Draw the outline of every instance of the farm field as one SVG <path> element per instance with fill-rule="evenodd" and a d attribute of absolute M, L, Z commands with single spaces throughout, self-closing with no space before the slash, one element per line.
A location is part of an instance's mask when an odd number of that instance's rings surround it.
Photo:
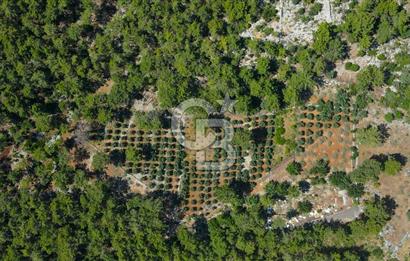
<path fill-rule="evenodd" d="M 353 135 L 352 133 L 353 125 L 349 111 L 349 108 L 336 107 L 335 111 L 332 109 L 327 111 L 326 105 L 333 102 L 325 98 L 316 103 L 307 106 L 298 112 L 298 141 L 297 139 L 298 146 L 296 160 L 304 162 L 305 169 L 310 169 L 318 159 L 324 158 L 328 160 L 331 167 L 335 170 L 341 170 L 349 172 L 353 169 L 353 165 L 351 148 L 353 145 Z"/>
<path fill-rule="evenodd" d="M 215 188 L 227 184 L 234 179 L 248 180 L 255 185 L 269 173 L 276 163 L 273 159 L 275 155 L 274 130 L 275 120 L 274 115 L 265 114 L 251 117 L 234 115 L 227 115 L 226 119 L 230 121 L 234 130 L 243 129 L 249 130 L 251 135 L 249 142 L 249 148 L 245 149 L 239 146 L 234 146 L 236 158 L 227 160 L 233 160 L 232 166 L 226 166 L 227 153 L 222 148 L 208 148 L 203 151 L 196 151 L 186 148 L 177 141 L 170 129 L 162 128 L 154 131 L 139 129 L 135 124 L 117 122 L 107 125 L 103 142 L 104 152 L 112 157 L 118 157 L 119 164 L 124 170 L 124 174 L 133 185 L 134 190 L 144 194 L 159 190 L 178 194 L 184 201 L 184 211 L 186 216 L 198 215 L 211 216 L 222 206 L 215 197 Z M 192 123 L 188 123 L 183 132 L 190 139 L 194 138 Z M 129 160 L 124 155 L 125 150 L 134 150 L 139 156 L 133 160 Z M 209 168 L 207 162 L 218 162 L 219 169 Z M 215 133 L 216 140 L 223 138 L 223 131 Z"/>

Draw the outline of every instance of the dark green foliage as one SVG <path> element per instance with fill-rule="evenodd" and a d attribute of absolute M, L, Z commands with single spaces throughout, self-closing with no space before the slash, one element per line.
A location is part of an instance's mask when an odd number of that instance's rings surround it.
<path fill-rule="evenodd" d="M 397 110 L 398 108 L 402 109 L 408 116 L 410 113 L 410 68 L 405 67 L 402 72 L 401 77 L 400 75 L 399 83 L 396 87 L 397 92 L 394 92 L 389 89 L 387 89 L 386 94 L 383 96 L 382 101 L 385 105 L 391 108 Z"/>
<path fill-rule="evenodd" d="M 97 152 L 93 157 L 92 162 L 92 166 L 94 170 L 98 171 L 102 171 L 105 167 L 108 162 L 108 157 L 105 153 Z"/>
<path fill-rule="evenodd" d="M 32 181 L 28 183 L 24 172 L 5 172 L 0 168 L 2 179 L 0 185 L 1 217 L 1 235 L 7 235 L 0 243 L 0 255 L 2 259 L 26 259 L 34 256 L 43 259 L 98 259 L 103 256 L 109 259 L 149 260 L 158 259 L 167 260 L 180 258 L 197 260 L 240 256 L 254 260 L 258 259 L 269 260 L 290 258 L 294 259 L 301 255 L 308 258 L 320 256 L 325 260 L 336 253 L 342 256 L 358 257 L 364 249 L 357 247 L 353 250 L 343 250 L 346 243 L 354 245 L 358 236 L 363 237 L 376 236 L 389 218 L 390 214 L 386 200 L 382 199 L 373 200 L 367 203 L 363 219 L 344 225 L 330 227 L 324 223 L 317 223 L 307 227 L 297 227 L 291 230 L 275 232 L 267 229 L 264 208 L 257 197 L 238 194 L 234 187 L 225 187 L 219 192 L 221 197 L 239 206 L 208 221 L 196 222 L 192 231 L 180 224 L 175 230 L 175 225 L 178 221 L 178 208 L 171 195 L 145 197 L 129 193 L 126 188 L 120 188 L 122 181 L 118 179 L 98 180 L 81 171 L 74 171 L 63 162 L 56 164 L 57 168 L 50 178 L 54 179 L 53 186 L 60 186 L 55 191 L 39 186 L 35 192 L 32 187 L 49 173 L 49 167 L 41 163 L 30 176 Z M 281 197 L 292 194 L 293 186 L 286 184 L 276 184 L 270 191 L 272 198 Z M 61 177 L 72 177 L 64 181 L 71 189 L 65 189 L 59 185 Z M 307 211 L 309 204 L 301 204 L 299 212 Z M 288 217 L 298 215 L 295 210 Z M 57 147 L 56 153 L 65 149 Z M 12 178 L 22 179 L 16 183 Z M 246 206 L 241 207 L 244 201 Z"/>
<path fill-rule="evenodd" d="M 334 62 L 338 59 L 345 57 L 346 53 L 346 49 L 345 45 L 335 31 L 335 28 L 327 23 L 323 23 L 319 25 L 317 30 L 314 34 L 314 38 L 313 47 L 316 52 L 321 55 L 327 60 Z M 317 4 L 312 7 L 309 12 L 318 10 L 313 8 L 319 8 L 319 12 L 321 8 L 321 4 Z"/>
<path fill-rule="evenodd" d="M 131 162 L 135 162 L 140 160 L 141 158 L 141 156 L 139 152 L 136 148 L 130 147 L 128 148 L 127 148 L 125 152 L 126 156 L 126 160 Z"/>
<path fill-rule="evenodd" d="M 317 107 L 320 114 L 321 119 L 325 121 L 329 121 L 332 120 L 335 112 L 334 103 L 331 101 L 326 102 L 322 100 L 321 99 L 318 103 L 318 107 Z"/>
<path fill-rule="evenodd" d="M 324 159 L 321 159 L 316 162 L 316 163 L 309 171 L 310 174 L 314 174 L 314 175 L 318 174 L 319 175 L 324 176 L 328 174 L 330 170 L 329 163 L 329 161 Z"/>
<path fill-rule="evenodd" d="M 391 123 L 394 119 L 394 114 L 392 113 L 387 113 L 387 115 L 386 113 L 384 117 L 386 121 L 386 122 Z"/>
<path fill-rule="evenodd" d="M 251 135 L 250 131 L 244 128 L 237 128 L 239 129 L 235 129 L 234 134 L 232 141 L 232 144 L 239 146 L 243 149 L 246 150 L 248 150 L 250 146 L 251 136 Z"/>
<path fill-rule="evenodd" d="M 330 175 L 329 180 L 331 184 L 342 189 L 348 189 L 351 184 L 351 180 L 350 179 L 345 172 L 339 171 L 338 172 L 334 172 Z"/>
<path fill-rule="evenodd" d="M 359 92 L 366 91 L 367 91 L 375 87 L 378 87 L 382 85 L 384 81 L 384 75 L 383 71 L 379 68 L 373 65 L 369 65 L 359 72 L 357 78 L 357 82 L 356 87 Z"/>
<path fill-rule="evenodd" d="M 364 193 L 364 188 L 363 184 L 357 183 L 353 183 L 349 176 L 344 172 L 339 171 L 331 174 L 329 180 L 331 184 L 343 190 L 347 190 L 349 196 L 355 198 L 360 198 Z"/>
<path fill-rule="evenodd" d="M 352 146 L 351 149 L 352 154 L 351 159 L 356 159 L 359 155 L 359 151 L 357 147 L 356 146 Z"/>
<path fill-rule="evenodd" d="M 389 175 L 393 176 L 397 174 L 401 169 L 401 167 L 402 167 L 400 162 L 392 158 L 389 158 L 384 164 L 384 172 Z"/>
<path fill-rule="evenodd" d="M 290 196 L 294 197 L 298 196 L 298 189 L 297 187 L 292 185 L 288 182 L 282 182 L 282 183 L 275 181 L 271 181 L 266 185 L 265 190 L 267 197 L 271 199 L 276 200 L 280 199 L 283 200 Z"/>
<path fill-rule="evenodd" d="M 313 209 L 313 204 L 310 202 L 306 200 L 304 201 L 298 202 L 298 205 L 297 210 L 301 213 L 303 214 L 308 213 Z"/>
<path fill-rule="evenodd" d="M 301 163 L 294 161 L 290 163 L 289 163 L 286 169 L 289 174 L 292 175 L 297 175 L 301 174 L 302 170 L 302 166 Z"/>
<path fill-rule="evenodd" d="M 162 125 L 161 126 L 161 121 L 159 113 L 155 112 L 151 112 L 147 113 L 136 112 L 134 115 L 134 121 L 138 128 L 143 130 L 150 131 L 154 131 L 160 129 Z"/>
<path fill-rule="evenodd" d="M 364 128 L 357 130 L 356 137 L 358 143 L 373 146 L 381 145 L 382 139 L 381 135 L 377 127 L 371 126 L 366 127 L 368 128 Z"/>
<path fill-rule="evenodd" d="M 409 35 L 409 15 L 397 2 L 389 0 L 379 0 L 375 1 L 371 0 L 366 0 L 355 6 L 347 15 L 344 23 L 342 27 L 343 31 L 348 32 L 348 37 L 351 42 L 358 42 L 361 49 L 369 49 L 376 40 L 381 45 L 382 44 L 395 37 L 400 36 L 405 37 Z"/>
<path fill-rule="evenodd" d="M 215 189 L 215 194 L 219 201 L 220 200 L 222 202 L 232 204 L 232 206 L 237 207 L 241 206 L 243 204 L 243 200 L 242 199 L 236 192 L 233 188 L 227 185 L 224 186 L 220 187 L 219 187 Z"/>
<path fill-rule="evenodd" d="M 365 183 L 369 181 L 377 181 L 380 173 L 382 169 L 381 168 L 381 163 L 377 161 L 372 159 L 368 159 L 368 160 L 363 161 L 363 163 L 357 168 L 351 172 L 349 176 L 351 177 L 352 181 L 359 183 Z"/>
<path fill-rule="evenodd" d="M 308 16 L 316 16 L 322 9 L 323 5 L 320 3 L 314 3 L 309 10 L 308 14 L 310 15 Z"/>
<path fill-rule="evenodd" d="M 283 117 L 279 116 L 276 116 L 275 119 L 275 128 L 274 135 L 275 143 L 281 145 L 285 144 L 286 140 L 283 136 L 285 132 L 284 123 Z"/>
<path fill-rule="evenodd" d="M 345 65 L 345 69 L 347 70 L 354 71 L 356 72 L 360 70 L 360 66 L 358 64 L 350 63 L 352 62 L 347 62 Z"/>
<path fill-rule="evenodd" d="M 116 149 L 116 150 L 111 151 L 109 155 L 109 160 L 111 164 L 113 164 L 118 167 L 121 166 L 125 163 L 126 158 L 125 153 L 125 151 Z"/>

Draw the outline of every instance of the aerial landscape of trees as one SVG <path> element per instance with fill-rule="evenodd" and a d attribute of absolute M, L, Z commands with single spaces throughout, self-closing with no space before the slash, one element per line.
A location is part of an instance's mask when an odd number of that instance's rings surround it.
<path fill-rule="evenodd" d="M 339 24 L 319 21 L 309 43 L 281 41 L 282 33 L 269 28 L 279 41 L 240 36 L 259 21 L 269 24 L 279 23 L 278 1 L 240 0 L 185 1 L 141 0 L 97 1 L 3 0 L 0 7 L 0 259 L 7 260 L 295 260 L 383 260 L 383 252 L 376 242 L 388 221 L 393 217 L 395 205 L 392 198 L 373 195 L 367 187 L 379 185 L 380 178 L 397 178 L 407 161 L 401 154 L 375 155 L 363 159 L 361 148 L 376 149 L 385 144 L 389 127 L 410 121 L 410 57 L 406 50 L 380 53 L 377 48 L 395 39 L 404 39 L 410 37 L 410 14 L 397 0 L 334 1 L 349 7 Z M 239 156 L 238 162 L 225 172 L 217 170 L 198 172 L 192 152 L 184 149 L 171 134 L 169 117 L 179 103 L 190 98 L 203 98 L 219 109 L 224 98 L 235 100 L 234 133 L 232 143 Z M 351 222 L 320 221 L 293 226 L 288 221 L 299 215 L 306 215 L 315 209 L 314 200 L 306 197 L 316 185 L 328 186 L 335 190 L 345 190 L 354 203 L 363 206 L 363 213 Z M 342 121 L 357 126 L 353 131 L 357 143 L 347 142 L 348 160 L 358 160 L 350 172 L 331 167 L 329 158 L 315 157 L 311 166 L 294 157 L 325 136 L 321 128 L 343 128 Z M 196 193 L 203 204 L 213 201 L 219 208 L 211 217 L 192 216 L 187 223 L 183 205 L 189 192 Z M 312 105 L 309 98 L 325 90 L 324 84 L 337 79 L 340 68 L 354 76 L 352 81 L 330 90 L 335 99 L 319 99 Z M 298 11 L 302 22 L 314 21 L 326 6 L 314 0 L 292 0 L 293 4 L 304 5 Z M 367 105 L 375 103 L 383 108 L 378 121 L 364 126 L 357 124 L 372 112 Z M 126 178 L 126 168 L 138 171 L 139 185 L 148 187 L 146 194 L 139 194 Z M 281 217 L 271 209 L 274 203 L 297 200 Z M 279 181 L 266 178 L 258 193 L 252 193 L 257 181 L 270 175 L 283 174 L 292 180 Z M 217 148 L 209 152 L 215 160 L 227 159 L 227 153 Z M 136 111 L 136 100 L 144 101 L 148 97 L 156 97 L 148 100 L 147 112 Z M 364 65 L 349 58 L 357 50 L 357 57 L 379 62 Z M 204 117 L 204 111 L 192 110 L 190 119 Z M 383 86 L 382 97 L 372 92 Z M 190 188 L 190 180 L 195 178 L 199 184 Z M 283 173 L 275 173 L 284 161 Z M 410 219 L 410 210 L 402 212 Z M 128 135 L 135 143 L 127 143 Z M 212 188 L 216 198 L 210 198 Z"/>

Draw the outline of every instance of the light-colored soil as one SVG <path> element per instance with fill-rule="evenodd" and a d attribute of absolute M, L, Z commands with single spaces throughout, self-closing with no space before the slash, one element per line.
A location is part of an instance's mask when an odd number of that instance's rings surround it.
<path fill-rule="evenodd" d="M 113 177 L 121 177 L 125 174 L 125 170 L 121 167 L 117 167 L 112 164 L 109 164 L 106 168 L 106 172 L 108 176 Z"/>
<path fill-rule="evenodd" d="M 382 175 L 380 178 L 380 185 L 377 189 L 381 194 L 385 196 L 389 196 L 393 197 L 397 205 L 394 215 L 389 223 L 388 223 L 392 228 L 391 232 L 384 236 L 384 239 L 390 242 L 394 245 L 399 247 L 398 256 L 400 257 L 404 257 L 404 255 L 410 253 L 410 236 L 407 240 L 403 239 L 407 233 L 410 233 L 410 221 L 407 217 L 407 212 L 410 208 L 410 175 L 405 175 L 403 172 L 398 175 L 394 176 L 390 176 Z M 406 243 L 403 247 L 400 245 Z"/>
<path fill-rule="evenodd" d="M 337 73 L 336 81 L 337 79 L 339 82 L 348 84 L 355 83 L 356 81 L 357 76 L 358 72 L 350 71 L 345 69 L 345 61 L 338 61 L 337 63 L 336 61 L 336 66 L 335 70 Z"/>
<path fill-rule="evenodd" d="M 110 79 L 111 80 L 109 80 L 103 85 L 97 89 L 96 94 L 109 94 L 111 91 L 113 84 L 114 86 L 114 81 Z"/>

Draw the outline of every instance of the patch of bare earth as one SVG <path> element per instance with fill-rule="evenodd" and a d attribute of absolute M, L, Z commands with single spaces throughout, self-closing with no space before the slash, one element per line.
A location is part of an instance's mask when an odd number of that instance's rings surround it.
<path fill-rule="evenodd" d="M 13 148 L 13 146 L 9 146 L 5 148 L 0 154 L 0 160 L 2 160 L 8 157 L 10 154 Z"/>
<path fill-rule="evenodd" d="M 404 256 L 410 252 L 410 229 L 410 221 L 407 216 L 407 212 L 410 208 L 410 175 L 405 175 L 403 172 L 395 176 L 382 175 L 380 178 L 380 186 L 376 189 L 383 195 L 393 197 L 397 205 L 394 215 L 388 224 L 390 228 L 389 232 L 384 235 L 384 240 L 386 240 L 398 247 L 397 255 L 399 260 L 403 260 Z"/>
<path fill-rule="evenodd" d="M 111 80 L 107 80 L 106 83 L 97 89 L 96 94 L 109 94 L 111 91 L 112 87 L 114 83 L 114 81 L 110 79 Z"/>

